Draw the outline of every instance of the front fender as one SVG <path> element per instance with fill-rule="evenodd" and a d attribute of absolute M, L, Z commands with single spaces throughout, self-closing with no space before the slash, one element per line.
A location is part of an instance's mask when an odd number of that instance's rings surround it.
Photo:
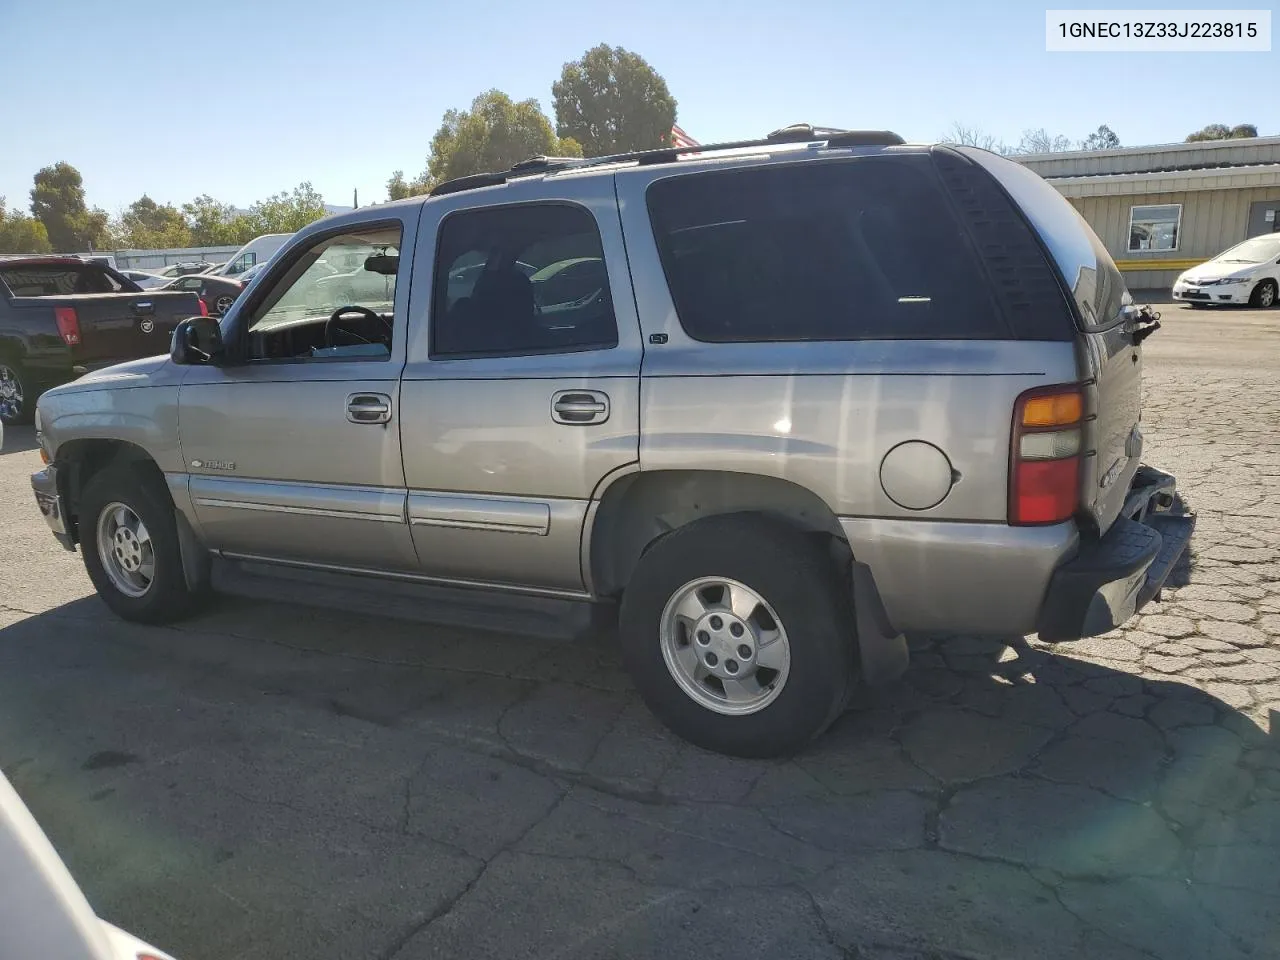
<path fill-rule="evenodd" d="M 178 439 L 178 388 L 171 386 L 52 392 L 41 398 L 38 405 L 42 435 L 52 458 L 58 459 L 69 443 L 88 440 L 124 442 L 142 449 L 163 472 L 184 472 L 184 466 Z"/>

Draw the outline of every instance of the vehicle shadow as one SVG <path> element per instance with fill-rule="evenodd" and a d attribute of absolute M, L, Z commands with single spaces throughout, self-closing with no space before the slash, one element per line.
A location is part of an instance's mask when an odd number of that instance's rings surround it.
<path fill-rule="evenodd" d="M 375 955 L 396 932 L 352 921 L 367 905 L 316 848 L 332 846 L 388 861 L 386 881 L 367 879 L 380 904 L 416 915 L 424 909 L 417 892 L 435 883 L 431 856 L 393 858 L 382 844 L 445 840 L 471 858 L 504 858 L 477 907 L 459 901 L 449 920 L 460 937 L 511 935 L 498 954 L 545 926 L 557 939 L 525 953 L 586 956 L 607 927 L 612 955 L 676 950 L 688 930 L 665 913 L 640 926 L 604 923 L 586 908 L 605 865 L 614 863 L 635 897 L 676 887 L 696 900 L 724 888 L 752 904 L 756 889 L 800 891 L 796 914 L 847 955 L 901 956 L 893 950 L 965 956 L 1068 958 L 1260 958 L 1280 940 L 1280 715 L 1235 707 L 1192 684 L 1138 677 L 1122 631 L 1105 661 L 1025 641 L 961 636 L 912 639 L 913 663 L 903 679 L 871 693 L 800 756 L 786 760 L 738 760 L 705 753 L 674 738 L 643 708 L 622 671 L 616 644 L 605 630 L 566 639 L 533 638 L 229 597 L 174 629 L 122 625 L 93 597 L 0 628 L 0 761 L 102 914 L 187 958 L 213 957 L 208 945 L 292 958 L 319 937 L 352 955 Z M 761 956 L 750 925 L 726 928 L 719 943 L 737 956 Z M 102 835 L 128 822 L 127 840 L 163 856 L 163 873 Z M 561 861 L 577 865 L 558 888 L 541 872 Z M 494 920 L 494 900 L 521 903 L 515 919 Z M 285 903 L 260 905 L 276 880 Z M 423 933 L 422 956 L 432 950 L 434 928 Z"/>

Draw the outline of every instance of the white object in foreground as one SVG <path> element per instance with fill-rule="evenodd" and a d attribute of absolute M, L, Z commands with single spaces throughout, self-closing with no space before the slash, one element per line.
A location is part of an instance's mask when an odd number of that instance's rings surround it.
<path fill-rule="evenodd" d="M 0 958 L 57 958 L 61 960 L 174 960 L 169 955 L 97 918 L 84 896 L 46 836 L 5 777 L 0 774 Z"/>

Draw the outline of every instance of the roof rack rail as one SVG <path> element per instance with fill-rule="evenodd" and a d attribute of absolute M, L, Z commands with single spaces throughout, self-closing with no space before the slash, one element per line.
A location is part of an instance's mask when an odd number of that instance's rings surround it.
<path fill-rule="evenodd" d="M 765 138 L 675 147 L 665 147 L 585 159 L 562 157 L 537 156 L 514 164 L 508 171 L 473 175 L 443 182 L 430 191 L 431 196 L 453 193 L 475 188 L 504 184 L 512 177 L 569 169 L 633 161 L 640 165 L 648 165 L 675 162 L 679 157 L 721 150 L 772 146 L 785 143 L 824 142 L 833 147 L 878 146 L 896 146 L 904 144 L 903 138 L 892 131 L 848 130 L 801 123 L 781 128 L 770 133 Z"/>
<path fill-rule="evenodd" d="M 583 164 L 587 161 L 579 157 L 568 157 L 539 155 L 516 163 L 509 169 L 508 173 L 533 173 Z"/>
<path fill-rule="evenodd" d="M 488 186 L 500 185 L 507 182 L 507 175 L 504 171 L 500 173 L 483 173 L 456 178 L 438 184 L 429 191 L 429 196 L 438 196 Z"/>

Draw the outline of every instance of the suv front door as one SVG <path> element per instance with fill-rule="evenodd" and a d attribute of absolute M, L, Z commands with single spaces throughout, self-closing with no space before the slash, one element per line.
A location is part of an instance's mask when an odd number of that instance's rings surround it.
<path fill-rule="evenodd" d="M 434 200 L 424 208 L 415 275 L 435 277 L 429 305 L 416 298 L 414 310 L 429 309 L 429 323 L 414 323 L 402 387 L 404 459 L 411 530 L 423 573 L 434 578 L 582 594 L 581 540 L 585 517 L 608 476 L 638 463 L 640 338 L 611 178 L 550 178 L 509 184 L 484 196 L 466 192 Z"/>
<path fill-rule="evenodd" d="M 223 324 L 236 361 L 227 366 L 193 366 L 179 394 L 179 432 L 195 510 L 208 545 L 229 555 L 356 570 L 412 571 L 417 566 L 405 514 L 405 488 L 400 445 L 398 380 L 403 364 L 411 260 L 417 207 L 402 214 L 353 221 L 309 235 L 283 254 L 248 301 L 237 302 Z M 359 284 L 332 282 L 340 269 L 366 278 Z M 364 269 L 372 263 L 393 271 L 390 275 Z M 403 251 L 402 269 L 392 259 Z"/>

